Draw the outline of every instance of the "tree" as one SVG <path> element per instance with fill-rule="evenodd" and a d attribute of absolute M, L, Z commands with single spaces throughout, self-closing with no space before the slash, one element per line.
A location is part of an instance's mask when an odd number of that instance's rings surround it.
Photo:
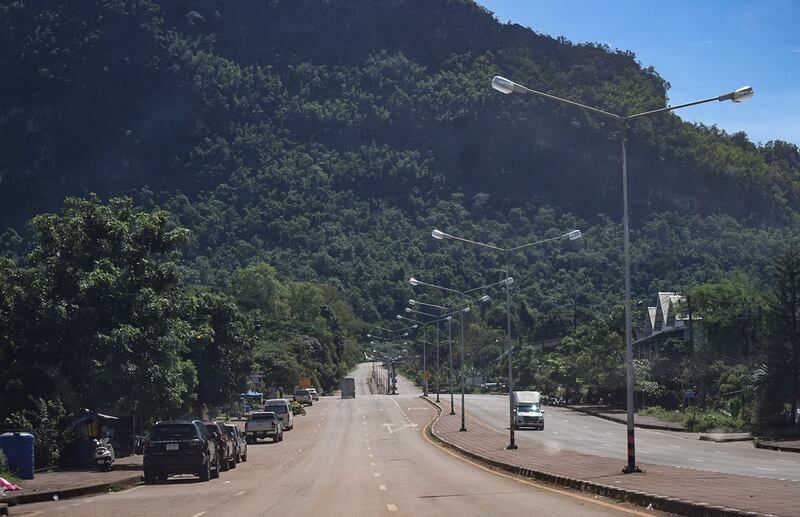
<path fill-rule="evenodd" d="M 777 259 L 775 265 L 775 281 L 767 307 L 767 337 L 765 345 L 765 351 L 768 373 L 762 379 L 762 388 L 765 393 L 762 399 L 762 421 L 781 410 L 784 403 L 789 402 L 792 416 L 797 415 L 798 401 L 800 394 L 800 252 L 796 246 L 790 244 Z"/>

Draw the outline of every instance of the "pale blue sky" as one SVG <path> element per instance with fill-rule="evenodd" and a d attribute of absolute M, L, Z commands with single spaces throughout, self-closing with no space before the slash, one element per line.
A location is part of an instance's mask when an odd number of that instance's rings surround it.
<path fill-rule="evenodd" d="M 723 94 L 745 85 L 752 85 L 757 93 L 754 98 L 742 104 L 714 103 L 682 110 L 678 113 L 683 119 L 720 127 L 731 133 L 742 130 L 757 144 L 779 139 L 800 145 L 800 0 L 727 0 L 674 0 L 670 1 L 626 0 L 603 2 L 588 0 L 476 0 L 504 23 L 509 21 L 532 28 L 537 32 L 554 36 L 563 36 L 575 43 L 586 42 L 604 43 L 615 49 L 631 50 L 645 67 L 652 66 L 672 85 L 668 93 L 671 103 L 675 104 Z"/>

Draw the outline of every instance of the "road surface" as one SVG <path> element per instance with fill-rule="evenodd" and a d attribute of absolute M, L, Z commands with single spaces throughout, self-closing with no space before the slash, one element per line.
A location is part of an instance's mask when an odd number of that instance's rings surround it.
<path fill-rule="evenodd" d="M 307 416 L 295 418 L 295 430 L 286 433 L 285 440 L 279 444 L 263 443 L 249 447 L 249 461 L 209 482 L 203 483 L 190 476 L 175 477 L 163 484 L 138 486 L 118 493 L 20 506 L 12 509 L 12 515 L 52 515 L 111 516 L 148 515 L 194 517 L 224 515 L 349 516 L 404 515 L 446 516 L 499 515 L 595 516 L 646 515 L 645 511 L 586 495 L 558 490 L 515 479 L 469 463 L 429 442 L 422 431 L 434 413 L 432 408 L 418 397 L 419 392 L 401 378 L 397 396 L 370 395 L 366 379 L 372 365 L 363 363 L 356 371 L 357 396 L 354 400 L 323 397 L 307 410 Z"/>
<path fill-rule="evenodd" d="M 636 428 L 636 446 L 637 462 L 667 465 L 715 472 L 746 475 L 773 479 L 800 480 L 800 454 L 758 449 L 749 442 L 716 443 L 698 440 L 698 434 L 641 429 Z M 520 447 L 542 445 L 554 448 L 619 459 L 622 466 L 626 461 L 626 426 L 621 424 L 558 407 L 545 407 L 545 431 L 519 430 L 515 431 L 515 439 Z M 466 412 L 508 435 L 509 411 L 507 396 L 491 395 L 466 395 Z M 441 394 L 442 400 L 446 399 L 449 410 L 449 395 Z M 459 396 L 456 396 L 456 408 L 460 407 Z"/>

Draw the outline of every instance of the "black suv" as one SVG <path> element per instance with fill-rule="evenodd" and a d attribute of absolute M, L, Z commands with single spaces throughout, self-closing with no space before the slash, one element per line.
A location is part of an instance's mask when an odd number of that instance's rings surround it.
<path fill-rule="evenodd" d="M 144 444 L 144 454 L 143 463 L 145 483 L 165 481 L 170 474 L 195 474 L 203 481 L 219 477 L 220 468 L 217 442 L 200 420 L 193 421 L 168 421 L 156 423 Z"/>

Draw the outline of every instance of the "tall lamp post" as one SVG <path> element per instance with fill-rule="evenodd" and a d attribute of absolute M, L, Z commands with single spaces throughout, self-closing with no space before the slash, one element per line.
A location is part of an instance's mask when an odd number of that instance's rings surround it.
<path fill-rule="evenodd" d="M 466 300 L 470 294 L 479 291 L 503 284 L 509 284 L 513 282 L 513 278 L 508 277 L 498 282 L 481 286 L 464 291 L 460 291 L 450 288 L 424 282 L 412 277 L 408 282 L 413 286 L 424 286 L 437 289 L 460 296 L 462 300 Z M 467 431 L 465 423 L 465 390 L 464 367 L 465 360 L 464 343 L 464 313 L 469 311 L 469 306 L 459 311 L 461 315 L 460 321 L 461 325 L 461 366 L 460 370 L 461 390 L 461 427 L 459 431 Z M 489 296 L 483 296 L 476 301 L 485 302 L 489 300 Z M 451 414 L 453 414 L 452 405 L 451 407 Z"/>
<path fill-rule="evenodd" d="M 435 318 L 436 326 L 436 343 L 435 347 L 436 351 L 436 358 L 435 369 L 437 378 L 436 379 L 436 402 L 440 402 L 439 397 L 439 377 L 438 379 L 439 371 L 439 331 L 440 315 L 433 314 L 412 309 L 408 307 L 404 309 L 406 313 L 413 313 Z M 425 379 L 425 396 L 428 396 L 428 379 Z M 424 365 L 423 368 L 423 376 L 427 376 L 427 371 Z"/>
<path fill-rule="evenodd" d="M 503 253 L 504 257 L 504 276 L 509 279 L 509 253 L 537 245 L 553 241 L 567 239 L 574 241 L 582 236 L 581 230 L 572 230 L 556 237 L 541 240 L 510 248 L 503 248 L 488 244 L 459 237 L 434 229 L 431 234 L 435 239 L 451 239 L 491 249 Z M 505 286 L 507 319 L 508 363 L 509 418 L 509 443 L 506 449 L 518 449 L 515 440 L 515 416 L 513 394 L 512 352 L 513 346 L 511 335 L 510 282 L 506 282 Z"/>
<path fill-rule="evenodd" d="M 563 103 L 611 118 L 620 124 L 620 136 L 623 194 L 623 243 L 624 265 L 625 301 L 626 377 L 627 430 L 627 463 L 622 473 L 641 472 L 635 461 L 634 412 L 634 395 L 633 391 L 634 381 L 632 343 L 632 325 L 630 279 L 630 261 L 627 171 L 627 160 L 625 144 L 625 137 L 628 124 L 630 120 L 646 116 L 673 111 L 683 108 L 715 101 L 721 102 L 729 100 L 738 103 L 751 98 L 754 94 L 753 87 L 746 86 L 729 93 L 714 97 L 625 116 L 616 114 L 597 108 L 531 89 L 500 76 L 495 76 L 492 80 L 492 87 L 502 93 L 507 94 L 517 93 L 538 96 Z"/>

